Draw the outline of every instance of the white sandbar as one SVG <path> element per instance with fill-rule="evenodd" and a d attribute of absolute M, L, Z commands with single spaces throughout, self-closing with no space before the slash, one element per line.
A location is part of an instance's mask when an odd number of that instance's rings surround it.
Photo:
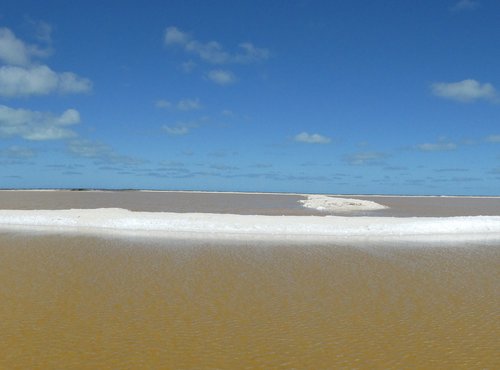
<path fill-rule="evenodd" d="M 323 211 L 348 212 L 357 211 L 367 211 L 385 209 L 388 207 L 372 201 L 347 198 L 339 198 L 323 195 L 306 195 L 308 199 L 298 201 L 305 207 Z"/>
<path fill-rule="evenodd" d="M 38 210 L 0 210 L 0 225 L 1 229 L 46 230 L 61 232 L 125 233 L 140 233 L 144 235 L 159 236 L 175 233 L 191 237 L 237 239 L 246 238 L 277 239 L 298 238 L 306 240 L 359 238 L 363 239 L 420 240 L 436 241 L 443 240 L 491 240 L 500 242 L 500 216 L 446 217 L 447 218 L 429 217 L 399 218 L 393 217 L 291 216 L 267 216 L 189 213 L 134 212 L 128 210 L 115 208 L 100 209 Z"/>

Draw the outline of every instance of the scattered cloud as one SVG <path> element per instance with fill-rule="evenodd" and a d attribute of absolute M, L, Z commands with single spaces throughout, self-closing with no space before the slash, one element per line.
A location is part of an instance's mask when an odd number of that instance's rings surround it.
<path fill-rule="evenodd" d="M 186 33 L 181 31 L 176 27 L 172 26 L 167 28 L 165 32 L 164 39 L 166 45 L 183 45 L 187 44 L 190 40 L 190 36 Z"/>
<path fill-rule="evenodd" d="M 233 53 L 226 51 L 222 45 L 216 41 L 202 42 L 195 39 L 189 34 L 180 30 L 176 27 L 171 26 L 166 29 L 164 36 L 165 45 L 170 46 L 177 46 L 181 47 L 187 52 L 195 55 L 204 61 L 213 64 L 222 64 L 233 63 L 246 64 L 261 61 L 269 58 L 270 54 L 267 49 L 259 48 L 248 42 L 239 43 L 237 51 Z"/>
<path fill-rule="evenodd" d="M 359 152 L 353 153 L 348 155 L 344 157 L 344 161 L 351 165 L 370 165 L 381 164 L 383 159 L 387 157 L 387 153 L 377 152 Z"/>
<path fill-rule="evenodd" d="M 213 164 L 209 166 L 211 167 L 209 168 L 214 169 L 220 171 L 232 171 L 237 170 L 240 168 L 233 166 L 221 164 Z"/>
<path fill-rule="evenodd" d="M 491 135 L 486 138 L 487 143 L 488 142 L 495 143 L 500 143 L 500 135 Z"/>
<path fill-rule="evenodd" d="M 494 87 L 491 83 L 481 83 L 473 79 L 467 79 L 462 81 L 450 83 L 441 82 L 432 84 L 431 88 L 434 95 L 444 98 L 461 102 L 472 102 L 478 100 L 486 100 L 493 101 L 497 100 L 497 93 Z"/>
<path fill-rule="evenodd" d="M 420 144 L 415 147 L 417 150 L 425 152 L 446 151 L 451 151 L 456 149 L 458 145 L 452 142 L 440 141 L 436 143 L 428 143 Z"/>
<path fill-rule="evenodd" d="M 163 131 L 172 136 L 183 136 L 188 134 L 192 131 L 191 130 L 198 127 L 198 124 L 197 124 L 193 122 L 180 122 L 174 125 L 163 125 L 162 128 Z"/>
<path fill-rule="evenodd" d="M 76 139 L 68 142 L 68 151 L 72 154 L 78 157 L 97 160 L 97 162 L 110 164 L 117 164 L 131 166 L 143 164 L 145 162 L 140 159 L 118 154 L 109 146 L 100 142 L 83 139 Z"/>
<path fill-rule="evenodd" d="M 196 63 L 191 60 L 184 62 L 181 64 L 181 68 L 183 72 L 187 73 L 191 73 L 196 67 Z"/>
<path fill-rule="evenodd" d="M 479 1 L 475 0 L 459 0 L 458 2 L 454 4 L 451 8 L 452 11 L 461 11 L 472 10 L 477 9 L 480 5 Z"/>
<path fill-rule="evenodd" d="M 228 85 L 232 84 L 237 81 L 233 73 L 229 71 L 225 70 L 212 70 L 207 73 L 207 78 L 213 82 L 220 85 Z"/>
<path fill-rule="evenodd" d="M 79 112 L 73 109 L 68 109 L 59 116 L 46 112 L 42 112 L 23 109 L 16 109 L 8 107 L 4 105 L 0 105 L 0 137 L 18 136 L 28 140 L 37 141 L 65 139 L 75 137 L 76 133 L 68 127 L 80 123 L 80 118 Z"/>
<path fill-rule="evenodd" d="M 162 128 L 167 134 L 175 136 L 180 136 L 187 135 L 190 131 L 191 130 L 190 127 L 186 126 L 178 125 L 180 126 L 169 126 L 164 125 Z"/>
<path fill-rule="evenodd" d="M 184 111 L 188 111 L 201 109 L 202 107 L 201 103 L 200 103 L 199 99 L 183 99 L 177 102 L 178 103 L 173 103 L 167 100 L 162 99 L 158 99 L 160 100 L 155 101 L 155 105 L 157 108 L 164 109 L 169 109 L 174 107 L 179 110 Z"/>
<path fill-rule="evenodd" d="M 34 27 L 35 31 L 35 37 L 40 41 L 50 45 L 52 42 L 52 27 L 49 23 L 39 20 L 37 20 L 29 19 L 29 23 Z"/>
<path fill-rule="evenodd" d="M 184 100 L 180 100 L 177 104 L 177 108 L 180 110 L 184 111 L 197 110 L 201 108 L 201 103 L 200 105 L 199 99 L 182 99 Z"/>
<path fill-rule="evenodd" d="M 468 172 L 469 170 L 465 168 L 437 168 L 439 169 L 435 169 L 434 172 L 444 173 L 457 172 Z"/>
<path fill-rule="evenodd" d="M 249 166 L 250 168 L 263 169 L 268 169 L 273 167 L 273 165 L 269 163 L 259 163 Z"/>
<path fill-rule="evenodd" d="M 31 62 L 31 57 L 47 57 L 50 53 L 46 50 L 41 49 L 37 46 L 28 44 L 17 38 L 11 30 L 7 28 L 0 28 L 0 62 L 11 65 L 20 66 L 28 66 Z"/>
<path fill-rule="evenodd" d="M 217 151 L 212 151 L 207 154 L 208 156 L 218 158 L 222 158 L 238 156 L 239 154 L 238 152 L 234 151 L 229 151 L 219 150 Z"/>
<path fill-rule="evenodd" d="M 315 133 L 317 134 L 310 134 L 306 132 L 303 132 L 298 134 L 294 137 L 294 141 L 306 143 L 311 144 L 327 144 L 331 142 L 331 138 Z"/>
<path fill-rule="evenodd" d="M 172 103 L 169 101 L 162 99 L 160 99 L 155 101 L 155 107 L 162 109 L 172 108 Z"/>
<path fill-rule="evenodd" d="M 68 150 L 73 154 L 79 157 L 88 158 L 95 158 L 103 156 L 103 155 L 112 151 L 110 147 L 102 143 L 88 140 L 84 139 L 79 139 L 77 140 L 73 140 L 68 143 Z"/>
<path fill-rule="evenodd" d="M 0 67 L 0 95 L 6 97 L 15 97 L 33 95 L 46 95 L 53 92 L 65 94 L 90 92 L 92 85 L 90 79 L 82 78 L 71 72 L 56 73 L 47 66 L 42 65 L 33 67 L 5 66 Z"/>
<path fill-rule="evenodd" d="M 32 149 L 24 147 L 16 146 L 11 146 L 9 147 L 4 149 L 0 149 L 0 157 L 4 158 L 13 159 L 29 159 L 34 157 L 35 153 Z"/>
<path fill-rule="evenodd" d="M 385 168 L 384 166 L 384 170 L 391 171 L 407 171 L 409 168 L 405 166 L 386 166 Z"/>
<path fill-rule="evenodd" d="M 4 65 L 0 67 L 0 96 L 9 97 L 16 97 L 34 95 L 44 95 L 55 92 L 64 94 L 89 92 L 92 88 L 92 83 L 89 79 L 80 77 L 72 72 L 56 72 L 47 66 L 33 62 L 33 58 L 47 57 L 52 52 L 48 49 L 42 49 L 37 46 L 27 44 L 17 38 L 11 30 L 6 28 L 0 28 L 0 60 Z M 51 43 L 51 26 L 43 22 L 36 22 L 37 38 L 47 43 Z"/>

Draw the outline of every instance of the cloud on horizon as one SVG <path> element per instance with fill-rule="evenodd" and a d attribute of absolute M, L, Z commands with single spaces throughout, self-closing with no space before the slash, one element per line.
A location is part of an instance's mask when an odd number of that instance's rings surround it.
<path fill-rule="evenodd" d="M 432 93 L 437 96 L 448 99 L 460 102 L 467 103 L 479 100 L 498 101 L 497 91 L 491 83 L 481 83 L 473 79 L 467 79 L 457 82 L 447 83 L 443 82 L 433 83 L 431 86 Z"/>
<path fill-rule="evenodd" d="M 84 139 L 77 139 L 71 140 L 67 143 L 67 148 L 70 153 L 75 156 L 88 159 L 92 159 L 100 163 L 113 164 L 117 164 L 131 166 L 139 165 L 145 163 L 144 160 L 123 155 L 116 153 L 112 147 L 101 142 Z"/>
<path fill-rule="evenodd" d="M 457 144 L 452 142 L 440 141 L 436 143 L 427 143 L 416 145 L 415 148 L 420 151 L 425 152 L 447 151 L 451 151 L 456 149 L 457 148 Z"/>
<path fill-rule="evenodd" d="M 359 152 L 353 153 L 348 155 L 344 157 L 344 161 L 351 165 L 370 165 L 381 164 L 383 163 L 383 159 L 387 157 L 387 154 L 382 152 Z"/>
<path fill-rule="evenodd" d="M 17 159 L 30 159 L 36 156 L 35 152 L 32 149 L 15 145 L 2 149 L 0 149 L 0 158 Z"/>

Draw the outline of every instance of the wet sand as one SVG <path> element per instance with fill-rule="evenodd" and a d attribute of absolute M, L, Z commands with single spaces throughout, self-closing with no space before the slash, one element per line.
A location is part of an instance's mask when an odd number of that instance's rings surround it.
<path fill-rule="evenodd" d="M 18 233 L 1 231 L 0 241 L 0 368 L 11 369 L 280 369 L 330 369 L 335 368 L 386 369 L 493 369 L 499 366 L 500 249 L 496 245 L 454 243 L 431 247 L 417 243 L 401 245 L 345 245 L 266 242 L 255 243 L 177 239 L 108 238 L 86 235 L 56 235 L 48 233 Z"/>

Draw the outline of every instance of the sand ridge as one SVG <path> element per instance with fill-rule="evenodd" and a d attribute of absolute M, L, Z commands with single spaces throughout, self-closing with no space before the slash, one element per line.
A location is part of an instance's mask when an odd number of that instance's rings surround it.
<path fill-rule="evenodd" d="M 500 216 L 446 217 L 419 217 L 407 218 L 385 217 L 301 216 L 268 216 L 197 213 L 139 212 L 115 208 L 99 209 L 39 210 L 0 210 L 0 226 L 5 229 L 20 227 L 27 229 L 48 228 L 59 231 L 73 231 L 81 229 L 98 233 L 107 232 L 138 232 L 202 234 L 208 237 L 228 237 L 239 238 L 245 236 L 277 237 L 282 236 L 294 236 L 313 240 L 317 237 L 342 238 L 350 237 L 407 239 L 417 237 L 429 240 L 439 240 L 444 237 L 460 240 L 484 238 L 500 240 Z"/>

